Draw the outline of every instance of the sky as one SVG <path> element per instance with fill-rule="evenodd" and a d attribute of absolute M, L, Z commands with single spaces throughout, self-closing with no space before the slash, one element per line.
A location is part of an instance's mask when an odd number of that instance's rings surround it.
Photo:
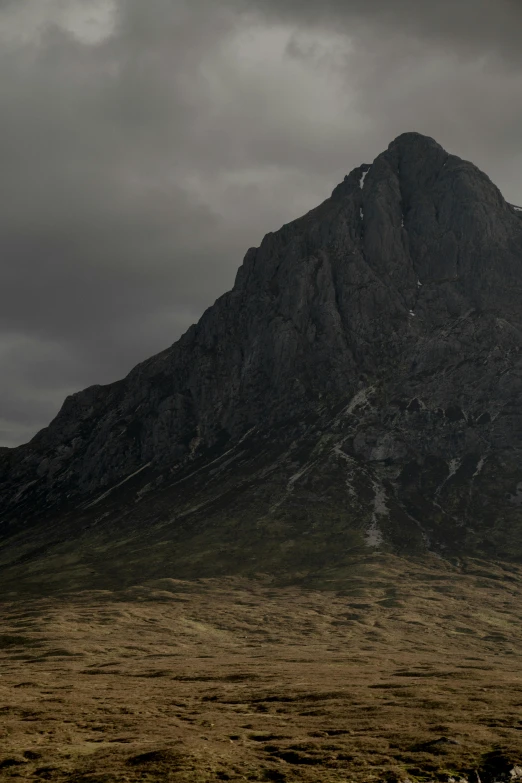
<path fill-rule="evenodd" d="M 509 202 L 522 205 L 522 2 L 516 0 L 263 0 L 0 0 L 0 445 L 14 446 L 27 441 L 55 416 L 66 396 L 87 386 L 119 379 L 140 361 L 172 344 L 232 282 L 247 249 L 260 243 L 263 236 L 322 202 L 350 170 L 375 158 L 401 132 L 416 131 L 430 135 L 451 152 L 474 162 L 493 179 Z"/>

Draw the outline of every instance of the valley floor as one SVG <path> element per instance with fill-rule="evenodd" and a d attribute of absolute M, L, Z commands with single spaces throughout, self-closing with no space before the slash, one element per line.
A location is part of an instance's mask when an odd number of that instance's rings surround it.
<path fill-rule="evenodd" d="M 441 780 L 478 770 L 484 781 L 522 761 L 522 568 L 472 561 L 455 567 L 439 560 L 417 562 L 377 556 L 367 558 L 334 590 L 282 585 L 270 577 L 183 581 L 164 579 L 120 592 L 94 591 L 53 598 L 25 599 L 3 596 L 0 632 L 0 779 L 86 783 L 129 781 L 181 781 L 195 783 L 228 780 L 325 782 L 419 779 Z"/>

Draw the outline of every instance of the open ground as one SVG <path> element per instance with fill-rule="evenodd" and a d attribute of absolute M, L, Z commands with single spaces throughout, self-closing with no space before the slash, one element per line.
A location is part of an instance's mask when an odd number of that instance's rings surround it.
<path fill-rule="evenodd" d="M 220 780 L 299 781 L 442 780 L 480 772 L 487 779 L 488 759 L 500 758 L 500 766 L 522 762 L 522 739 L 522 567 L 473 561 L 451 564 L 437 558 L 416 561 L 376 555 L 363 558 L 352 579 L 347 577 L 343 588 L 313 590 L 299 584 L 285 585 L 268 576 L 193 580 L 164 579 L 120 591 L 91 591 L 45 598 L 14 599 L 3 602 L 0 641 L 0 779 L 107 783 L 114 781 L 182 781 L 200 783 Z"/>

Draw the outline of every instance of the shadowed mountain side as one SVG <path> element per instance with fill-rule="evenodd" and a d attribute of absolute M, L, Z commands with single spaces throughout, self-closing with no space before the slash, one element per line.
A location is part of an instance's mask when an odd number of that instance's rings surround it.
<path fill-rule="evenodd" d="M 519 558 L 522 554 L 521 396 L 522 392 L 522 215 L 475 166 L 445 152 L 433 139 L 410 132 L 399 137 L 371 164 L 353 170 L 322 205 L 265 238 L 259 248 L 248 250 L 232 291 L 221 297 L 175 345 L 136 367 L 125 379 L 106 387 L 95 386 L 68 398 L 56 419 L 27 445 L 0 453 L 1 534 L 11 543 L 4 548 L 4 580 L 41 567 L 62 563 L 67 552 L 78 564 L 77 585 L 93 570 L 120 579 L 117 550 L 128 579 L 133 568 L 181 576 L 262 569 L 302 572 L 341 567 L 356 553 L 372 546 L 404 553 L 431 551 L 450 556 L 470 554 L 497 558 Z"/>

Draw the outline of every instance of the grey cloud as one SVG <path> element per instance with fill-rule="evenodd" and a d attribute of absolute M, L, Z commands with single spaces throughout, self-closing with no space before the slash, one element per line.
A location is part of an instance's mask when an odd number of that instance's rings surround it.
<path fill-rule="evenodd" d="M 125 374 L 136 362 L 169 345 L 230 285 L 247 247 L 325 198 L 347 171 L 379 153 L 395 136 L 406 130 L 420 130 L 485 169 L 512 201 L 522 201 L 522 109 L 514 97 L 522 92 L 522 70 L 513 42 L 520 8 L 507 2 L 455 2 L 436 5 L 409 1 L 314 3 L 303 0 L 224 0 L 220 3 L 203 0 L 119 0 L 116 29 L 95 45 L 86 45 L 63 19 L 63 8 L 85 9 L 86 1 L 0 0 L 0 172 L 0 445 L 21 442 L 52 418 L 66 394 L 90 384 L 109 382 Z"/>
<path fill-rule="evenodd" d="M 324 0 L 320 3 L 310 0 L 249 0 L 260 14 L 289 22 L 311 25 L 322 25 L 338 27 L 339 22 L 357 26 L 348 28 L 349 33 L 361 34 L 366 29 L 371 31 L 376 29 L 406 36 L 417 36 L 427 41 L 432 41 L 445 48 L 458 46 L 461 55 L 494 52 L 503 58 L 522 61 L 522 50 L 520 46 L 520 31 L 522 24 L 522 7 L 517 0 L 430 0 Z"/>
<path fill-rule="evenodd" d="M 4 443 L 24 438 L 54 415 L 65 393 L 92 383 L 113 380 L 130 369 L 135 362 L 172 342 L 231 281 L 238 262 L 238 239 L 229 237 L 219 216 L 178 183 L 178 172 L 186 160 L 186 146 L 194 120 L 191 98 L 183 83 L 183 70 L 198 49 L 209 47 L 208 34 L 193 17 L 179 20 L 179 31 L 167 24 L 166 5 L 157 25 L 150 24 L 154 14 L 143 17 L 136 4 L 126 4 L 119 33 L 96 48 L 82 45 L 53 21 L 33 41 L 22 43 L 16 34 L 6 41 L 0 52 L 0 163 L 3 184 L 0 199 L 0 329 L 2 333 L 0 416 L 4 423 Z"/>

